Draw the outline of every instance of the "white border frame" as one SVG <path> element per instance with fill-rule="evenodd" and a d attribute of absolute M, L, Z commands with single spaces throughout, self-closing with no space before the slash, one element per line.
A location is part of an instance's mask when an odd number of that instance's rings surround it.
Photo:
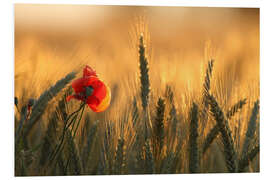
<path fill-rule="evenodd" d="M 163 175 L 155 176 L 153 177 L 158 179 L 169 178 L 173 178 L 177 179 L 188 178 L 193 179 L 197 178 L 208 179 L 215 179 L 241 178 L 250 179 L 267 177 L 269 174 L 269 164 L 270 160 L 268 133 L 270 126 L 269 109 L 267 105 L 270 101 L 269 79 L 267 78 L 269 75 L 269 63 L 270 59 L 269 54 L 269 44 L 270 40 L 269 35 L 269 6 L 267 6 L 269 0 L 157 0 L 153 1 L 147 0 L 7 0 L 3 2 L 1 1 L 0 19 L 1 27 L 0 39 L 1 71 L 1 109 L 1 131 L 1 144 L 0 153 L 1 157 L 0 166 L 1 177 L 4 179 L 14 179 L 14 149 L 13 145 L 14 139 L 14 124 L 13 119 L 14 109 L 13 100 L 14 94 L 14 87 L 13 83 L 14 77 L 14 46 L 13 42 L 14 24 L 14 12 L 13 8 L 14 3 L 52 4 L 78 4 L 101 5 L 139 5 L 162 6 L 181 6 L 204 7 L 241 7 L 260 8 L 260 46 L 261 44 L 260 53 L 261 53 L 260 60 L 261 93 L 260 94 L 261 99 L 260 103 L 261 111 L 260 122 L 261 132 L 260 130 L 261 138 L 260 144 L 261 148 L 260 155 L 261 162 L 260 173 L 230 174 L 205 174 L 191 175 L 187 174 L 175 175 Z M 133 179 L 138 178 L 150 178 L 146 175 L 129 175 L 128 177 L 124 176 L 87 176 L 51 177 L 48 179 L 54 179 L 58 180 L 63 179 L 78 179 L 101 178 L 124 179 L 129 178 Z M 41 177 L 27 177 L 25 179 L 41 179 Z M 49 177 L 42 177 L 47 179 Z"/>
<path fill-rule="evenodd" d="M 260 3 L 260 1 L 252 0 L 165 0 L 153 0 L 155 1 L 147 0 L 42 0 L 44 1 L 38 0 L 13 0 L 13 3 L 24 3 L 45 4 L 80 4 L 101 5 L 137 5 L 158 6 L 180 6 L 207 7 L 240 7 L 259 7 Z"/>

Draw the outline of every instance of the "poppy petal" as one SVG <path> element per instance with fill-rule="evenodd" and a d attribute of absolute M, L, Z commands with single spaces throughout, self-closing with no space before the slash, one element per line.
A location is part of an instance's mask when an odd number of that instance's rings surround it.
<path fill-rule="evenodd" d="M 87 103 L 91 109 L 95 112 L 100 112 L 104 109 L 105 110 L 108 105 L 106 105 L 107 104 L 109 104 L 110 100 L 110 92 L 106 85 L 100 80 L 97 78 L 96 77 L 94 81 L 92 78 L 91 85 L 94 89 L 93 94 L 87 98 Z M 105 101 L 103 100 L 106 99 Z M 101 104 L 102 102 L 102 106 Z M 105 108 L 105 104 L 106 106 Z"/>
<path fill-rule="evenodd" d="M 95 112 L 101 112 L 107 109 L 107 108 L 110 104 L 111 98 L 111 94 L 110 90 L 106 85 L 106 95 L 105 97 L 97 107 Z"/>
<path fill-rule="evenodd" d="M 99 81 L 99 79 L 95 76 L 87 76 L 82 78 L 83 80 L 83 85 L 84 87 L 91 86 L 95 89 L 96 85 L 95 81 Z"/>
<path fill-rule="evenodd" d="M 66 98 L 67 102 L 68 102 L 72 99 L 82 100 L 83 102 L 84 98 L 83 97 L 77 94 L 73 95 L 71 95 Z"/>
<path fill-rule="evenodd" d="M 93 96 L 87 100 L 87 103 L 90 108 L 95 112 L 97 111 L 97 107 L 99 103 L 99 100 Z"/>
<path fill-rule="evenodd" d="M 93 70 L 90 66 L 86 65 L 83 71 L 83 77 L 92 76 L 97 76 L 95 70 Z"/>
<path fill-rule="evenodd" d="M 93 97 L 94 95 L 99 101 L 99 103 L 104 99 L 107 93 L 107 90 L 105 85 L 102 81 L 98 80 L 96 81 L 95 81 L 92 83 L 94 87 Z"/>
<path fill-rule="evenodd" d="M 106 96 L 106 87 L 104 83 L 98 78 L 93 76 L 89 76 L 91 77 L 85 77 L 84 80 L 83 86 L 86 87 L 91 86 L 93 89 L 93 91 L 90 97 L 95 97 L 97 98 L 99 102 Z"/>
<path fill-rule="evenodd" d="M 85 91 L 84 85 L 85 83 L 85 79 L 84 78 L 80 78 L 75 80 L 72 82 L 72 88 L 74 89 L 75 93 L 79 93 Z"/>
<path fill-rule="evenodd" d="M 83 101 L 87 101 L 86 102 L 91 109 L 95 112 L 101 112 L 105 110 L 109 105 L 110 104 L 111 96 L 110 90 L 97 76 L 95 71 L 90 67 L 86 65 L 83 71 L 83 77 L 73 81 L 72 86 L 73 90 L 74 88 L 75 94 L 67 97 L 67 101 L 70 101 L 71 99 L 75 99 Z M 91 88 L 91 93 L 87 93 L 87 88 L 89 89 L 90 86 Z"/>
<path fill-rule="evenodd" d="M 66 101 L 69 102 L 71 99 L 76 98 L 72 95 L 69 95 L 71 96 L 66 97 Z"/>

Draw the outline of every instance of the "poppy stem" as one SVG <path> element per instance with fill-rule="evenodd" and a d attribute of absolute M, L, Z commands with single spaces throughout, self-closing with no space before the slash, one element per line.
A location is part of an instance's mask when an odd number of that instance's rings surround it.
<path fill-rule="evenodd" d="M 85 106 L 83 106 L 83 108 L 78 122 L 76 128 L 74 132 L 73 137 L 74 138 L 78 129 L 80 123 L 84 112 Z M 75 123 L 74 122 L 74 124 L 75 124 Z"/>
<path fill-rule="evenodd" d="M 73 132 L 77 119 L 78 115 L 77 113 L 76 118 L 75 117 L 72 123 L 71 131 Z"/>
<path fill-rule="evenodd" d="M 73 140 L 75 136 L 77 131 L 82 118 L 84 112 L 85 106 L 84 106 L 83 106 L 80 116 L 79 120 L 77 124 L 74 132 L 72 136 L 72 138 Z M 72 126 L 72 128 L 71 132 L 72 132 L 75 126 L 77 119 L 78 114 L 76 114 L 76 117 Z M 70 161 L 71 158 L 70 155 L 66 164 L 66 170 Z M 85 103 L 83 104 L 85 105 Z"/>
<path fill-rule="evenodd" d="M 64 140 L 65 134 L 67 130 L 73 122 L 75 122 L 77 118 L 79 112 L 85 105 L 84 101 L 79 108 L 79 109 L 70 114 L 67 118 L 64 123 L 64 126 L 60 142 L 57 146 L 55 150 L 53 151 L 51 156 L 52 158 L 51 157 L 51 162 L 53 161 L 59 152 L 61 152 L 62 149 L 61 148 L 63 144 Z M 75 117 L 71 120 L 72 121 L 68 124 L 69 119 L 73 116 L 74 116 L 75 114 Z"/>
<path fill-rule="evenodd" d="M 75 111 L 69 115 L 66 121 L 67 123 L 69 119 L 75 114 L 78 115 L 75 113 L 77 113 L 84 107 L 86 103 L 84 102 L 83 102 L 80 107 L 77 111 Z M 69 126 L 73 123 L 73 119 L 65 128 L 66 131 L 67 129 L 67 128 L 71 127 Z"/>

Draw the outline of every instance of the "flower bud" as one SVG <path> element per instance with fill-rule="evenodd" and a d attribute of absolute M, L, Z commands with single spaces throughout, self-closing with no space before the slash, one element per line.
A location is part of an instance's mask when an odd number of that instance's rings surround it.
<path fill-rule="evenodd" d="M 32 107 L 34 105 L 35 101 L 35 99 L 31 98 L 30 98 L 28 102 L 28 107 Z"/>
<path fill-rule="evenodd" d="M 92 86 L 89 86 L 85 88 L 85 92 L 86 96 L 87 97 L 91 96 L 94 90 Z"/>
<path fill-rule="evenodd" d="M 14 100 L 15 106 L 18 106 L 18 98 L 15 96 Z"/>

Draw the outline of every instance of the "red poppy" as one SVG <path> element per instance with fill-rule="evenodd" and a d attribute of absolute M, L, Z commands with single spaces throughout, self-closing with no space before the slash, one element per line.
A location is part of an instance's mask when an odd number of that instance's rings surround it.
<path fill-rule="evenodd" d="M 83 71 L 83 77 L 73 81 L 72 86 L 73 90 L 74 88 L 75 94 L 67 97 L 67 101 L 68 101 L 74 98 L 78 100 L 85 101 L 91 109 L 95 112 L 101 112 L 105 110 L 109 105 L 110 103 L 111 95 L 109 87 L 105 85 L 105 83 L 98 78 L 95 71 L 90 67 L 86 65 L 86 66 Z"/>

